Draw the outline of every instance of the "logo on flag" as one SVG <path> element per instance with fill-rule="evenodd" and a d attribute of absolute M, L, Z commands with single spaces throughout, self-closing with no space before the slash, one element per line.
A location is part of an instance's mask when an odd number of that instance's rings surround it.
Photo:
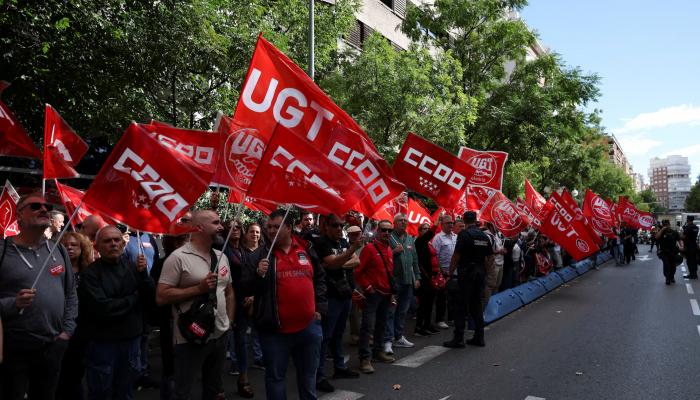
<path fill-rule="evenodd" d="M 603 219 L 610 219 L 611 217 L 608 205 L 601 198 L 596 196 L 596 197 L 593 201 L 592 207 L 596 217 Z"/>
<path fill-rule="evenodd" d="M 518 223 L 519 214 L 518 211 L 509 200 L 502 200 L 497 202 L 495 206 L 491 210 L 491 217 L 494 223 L 499 230 L 512 230 Z"/>
<path fill-rule="evenodd" d="M 588 244 L 584 240 L 580 239 L 577 239 L 576 241 L 576 245 L 578 248 L 580 250 L 585 253 L 588 253 L 590 249 Z"/>
<path fill-rule="evenodd" d="M 5 199 L 0 206 L 0 229 L 3 231 L 8 228 L 12 221 L 13 214 L 12 205 L 9 200 L 10 199 Z"/>
<path fill-rule="evenodd" d="M 495 176 L 496 162 L 493 156 L 487 153 L 483 153 L 470 158 L 467 162 L 477 169 L 470 182 L 471 184 L 482 185 L 487 184 L 492 181 Z"/>
<path fill-rule="evenodd" d="M 655 220 L 654 221 L 654 217 L 649 215 L 644 215 L 639 218 L 639 223 L 644 227 L 649 227 L 653 225 Z"/>
<path fill-rule="evenodd" d="M 227 171 L 230 177 L 238 189 L 244 192 L 248 190 L 249 185 L 257 169 L 266 145 L 267 140 L 256 129 L 250 128 L 241 128 L 230 133 L 225 143 L 224 163 Z"/>

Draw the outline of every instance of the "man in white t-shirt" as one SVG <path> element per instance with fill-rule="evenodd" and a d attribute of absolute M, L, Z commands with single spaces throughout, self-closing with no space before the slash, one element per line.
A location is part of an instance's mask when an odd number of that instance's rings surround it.
<path fill-rule="evenodd" d="M 193 216 L 192 226 L 198 230 L 187 244 L 176 250 L 166 259 L 157 287 L 156 300 L 159 306 L 171 304 L 173 308 L 174 325 L 173 337 L 175 369 L 173 399 L 180 400 L 188 400 L 192 398 L 217 399 L 223 384 L 223 371 L 229 335 L 223 335 L 231 329 L 230 322 L 234 319 L 235 301 L 229 264 L 227 257 L 222 257 L 221 252 L 212 249 L 212 244 L 223 245 L 224 239 L 220 234 L 224 229 L 217 214 L 212 211 L 200 211 Z M 215 327 L 213 336 L 206 344 L 199 346 L 192 345 L 185 340 L 178 327 L 178 306 L 182 313 L 186 312 L 197 297 L 215 289 L 217 302 Z M 202 396 L 193 396 L 191 392 L 195 382 L 200 375 L 202 379 Z M 211 272 L 211 263 L 220 260 L 217 271 Z M 212 250 L 217 260 L 212 260 Z"/>

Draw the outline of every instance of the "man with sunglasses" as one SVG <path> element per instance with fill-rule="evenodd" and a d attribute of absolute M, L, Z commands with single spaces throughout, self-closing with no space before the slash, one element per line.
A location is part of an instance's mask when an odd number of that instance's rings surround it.
<path fill-rule="evenodd" d="M 373 242 L 363 248 L 360 257 L 360 265 L 355 270 L 354 274 L 356 282 L 361 288 L 366 299 L 365 306 L 363 310 L 359 344 L 360 369 L 363 373 L 370 374 L 374 372 L 370 359 L 370 355 L 375 361 L 392 363 L 395 359 L 384 352 L 383 344 L 386 331 L 386 323 L 390 308 L 396 307 L 395 294 L 395 288 L 392 288 L 393 280 L 393 253 L 389 245 L 390 237 L 393 231 L 392 224 L 389 220 L 383 220 L 379 222 L 377 236 Z M 370 337 L 374 328 L 374 349 L 370 350 Z"/>
<path fill-rule="evenodd" d="M 54 398 L 63 356 L 76 325 L 75 320 L 78 313 L 78 304 L 71 262 L 64 247 L 45 238 L 43 233 L 50 225 L 50 216 L 53 206 L 47 203 L 40 193 L 21 196 L 16 206 L 16 216 L 20 234 L 6 239 L 0 243 L 0 318 L 3 322 L 4 340 L 4 361 L 0 368 L 0 399 L 23 400 L 26 392 L 29 399 L 50 399 Z M 36 289 L 30 289 L 36 280 Z M 46 269 L 41 270 L 47 260 Z"/>
<path fill-rule="evenodd" d="M 401 212 L 394 216 L 394 229 L 390 237 L 389 245 L 393 250 L 394 266 L 393 274 L 398 287 L 398 293 L 396 297 L 397 305 L 395 309 L 391 309 L 387 321 L 387 329 L 384 341 L 384 350 L 386 354 L 393 355 L 392 344 L 392 336 L 394 340 L 394 347 L 411 348 L 415 346 L 405 338 L 404 333 L 406 314 L 413 298 L 414 289 L 420 288 L 420 270 L 414 242 L 414 237 L 406 233 L 407 223 L 407 216 Z"/>
<path fill-rule="evenodd" d="M 334 363 L 334 379 L 342 378 L 353 379 L 359 378 L 359 374 L 349 370 L 345 364 L 342 348 L 342 340 L 346 327 L 352 303 L 352 290 L 356 287 L 353 275 L 353 269 L 359 266 L 359 257 L 354 253 L 364 245 L 364 239 L 361 237 L 351 245 L 342 237 L 343 231 L 343 221 L 336 214 L 330 214 L 325 222 L 326 234 L 316 240 L 313 246 L 326 272 L 326 281 L 328 305 L 328 311 L 322 320 L 323 337 L 317 374 L 316 388 L 321 391 L 332 392 L 336 389 L 328 381 L 324 370 L 326 362 L 326 354 L 329 344 Z"/>

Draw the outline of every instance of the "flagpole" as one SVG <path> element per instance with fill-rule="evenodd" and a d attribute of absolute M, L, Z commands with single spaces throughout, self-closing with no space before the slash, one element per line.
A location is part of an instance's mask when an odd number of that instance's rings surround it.
<path fill-rule="evenodd" d="M 219 265 L 221 261 L 221 260 L 225 255 L 224 253 L 228 244 L 232 232 L 235 228 L 235 224 L 239 217 L 242 210 L 242 208 L 247 196 L 247 192 L 243 198 L 240 204 L 236 215 L 234 219 L 233 220 L 233 227 L 230 229 L 228 234 L 225 240 L 224 245 L 221 252 L 223 256 L 219 258 L 217 262 L 217 265 L 215 270 L 218 271 Z M 227 201 L 227 205 L 228 207 L 228 203 Z"/>
<path fill-rule="evenodd" d="M 315 64 L 314 57 L 314 4 L 315 0 L 309 0 L 309 62 L 308 60 L 309 66 L 309 76 L 313 82 L 314 79 L 314 62 Z"/>
<path fill-rule="evenodd" d="M 46 179 L 42 178 L 42 196 L 45 196 L 45 185 Z"/>
<path fill-rule="evenodd" d="M 291 206 L 289 203 L 287 206 L 287 210 L 283 218 L 282 224 L 278 230 L 270 246 L 270 249 L 266 258 L 267 259 L 269 260 L 270 255 L 278 237 L 278 236 L 283 224 L 287 217 L 290 210 L 291 210 Z"/>
<path fill-rule="evenodd" d="M 140 232 L 141 231 L 137 230 L 137 239 L 138 247 L 137 254 L 142 254 L 142 250 L 140 238 Z"/>
<path fill-rule="evenodd" d="M 34 290 L 39 278 L 47 265 L 50 259 L 53 252 L 60 243 L 62 238 L 67 230 L 68 226 L 70 226 L 73 219 L 75 218 L 83 203 L 83 199 L 81 201 L 68 221 L 65 225 L 59 236 L 56 241 L 53 247 L 50 248 L 50 251 L 32 286 L 30 290 Z M 24 309 L 19 312 L 20 316 L 23 313 Z"/>

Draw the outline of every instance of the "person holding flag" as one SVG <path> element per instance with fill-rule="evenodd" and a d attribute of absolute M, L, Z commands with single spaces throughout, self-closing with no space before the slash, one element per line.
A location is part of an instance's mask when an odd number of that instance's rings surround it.
<path fill-rule="evenodd" d="M 0 318 L 3 322 L 4 344 L 4 362 L 0 366 L 0 399 L 23 400 L 26 392 L 30 399 L 53 399 L 57 387 L 62 359 L 76 326 L 75 322 L 78 312 L 78 299 L 76 293 L 72 265 L 64 245 L 51 243 L 43 234 L 50 224 L 50 212 L 54 209 L 39 192 L 20 197 L 16 206 L 15 216 L 20 231 L 18 235 L 6 238 L 0 245 Z M 51 261 L 44 273 L 42 267 L 47 259 Z M 51 252 L 53 246 L 59 247 Z"/>

